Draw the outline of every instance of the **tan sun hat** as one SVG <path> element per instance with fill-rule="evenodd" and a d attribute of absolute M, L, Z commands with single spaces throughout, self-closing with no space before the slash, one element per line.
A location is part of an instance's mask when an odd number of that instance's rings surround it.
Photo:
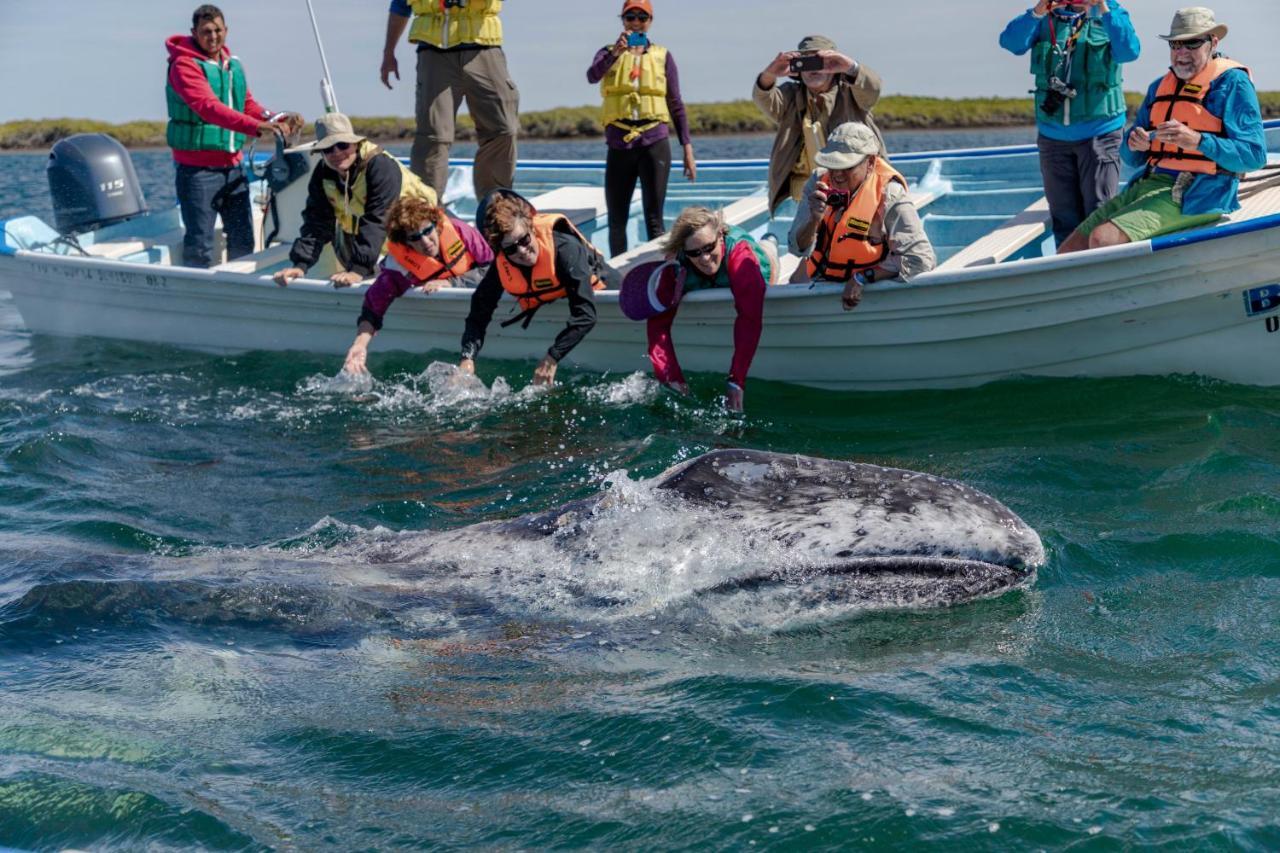
<path fill-rule="evenodd" d="M 880 142 L 872 129 L 864 123 L 855 121 L 842 124 L 836 127 L 828 137 L 827 144 L 815 157 L 816 164 L 825 168 L 841 170 L 853 168 L 861 164 L 868 156 L 878 154 L 880 150 Z"/>
<path fill-rule="evenodd" d="M 1215 36 L 1221 40 L 1227 35 L 1228 25 L 1216 23 L 1214 11 L 1205 7 L 1189 7 L 1178 10 L 1174 15 L 1169 34 L 1159 36 L 1161 40 L 1174 41 L 1210 36 Z"/>
<path fill-rule="evenodd" d="M 304 152 L 320 153 L 342 142 L 357 144 L 367 138 L 356 134 L 349 118 L 342 113 L 327 113 L 315 121 L 316 140 L 287 149 L 287 153 Z"/>

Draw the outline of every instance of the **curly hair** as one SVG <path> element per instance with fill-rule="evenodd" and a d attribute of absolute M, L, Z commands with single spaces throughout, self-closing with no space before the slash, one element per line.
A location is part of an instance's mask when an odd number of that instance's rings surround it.
<path fill-rule="evenodd" d="M 417 231 L 424 221 L 432 221 L 439 227 L 443 224 L 446 214 L 444 210 L 429 203 L 423 198 L 411 196 L 404 196 L 395 200 L 388 209 L 386 223 L 389 240 L 403 245 L 409 243 L 407 235 Z"/>
<path fill-rule="evenodd" d="M 484 238 L 496 252 L 500 250 L 503 237 L 514 229 L 516 222 L 520 220 L 531 226 L 535 209 L 523 198 L 498 193 L 487 205 L 482 225 Z"/>
<path fill-rule="evenodd" d="M 713 225 L 718 234 L 723 235 L 729 232 L 722 211 L 716 211 L 700 206 L 691 206 L 682 211 L 671 227 L 663 242 L 663 252 L 672 258 L 684 249 L 686 241 L 695 233 L 709 224 Z"/>

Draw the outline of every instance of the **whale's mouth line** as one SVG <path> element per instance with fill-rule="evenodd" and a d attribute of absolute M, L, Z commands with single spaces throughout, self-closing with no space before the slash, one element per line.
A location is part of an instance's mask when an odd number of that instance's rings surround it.
<path fill-rule="evenodd" d="M 849 558 L 825 563 L 765 570 L 749 575 L 729 579 L 699 590 L 699 594 L 718 594 L 752 590 L 774 586 L 799 584 L 820 577 L 861 577 L 872 578 L 896 575 L 948 579 L 1001 589 L 1017 586 L 1035 575 L 1035 569 L 1021 564 L 1000 564 L 973 558 L 907 555 L 888 555 Z"/>

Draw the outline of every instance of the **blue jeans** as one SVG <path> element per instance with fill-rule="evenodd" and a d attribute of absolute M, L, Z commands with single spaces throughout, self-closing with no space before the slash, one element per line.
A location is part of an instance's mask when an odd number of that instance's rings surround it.
<path fill-rule="evenodd" d="M 249 185 L 242 171 L 237 167 L 222 169 L 176 164 L 176 192 L 185 229 L 184 244 L 184 266 L 206 268 L 214 265 L 214 238 L 216 217 L 221 216 L 227 241 L 228 260 L 252 253 L 254 241 Z"/>

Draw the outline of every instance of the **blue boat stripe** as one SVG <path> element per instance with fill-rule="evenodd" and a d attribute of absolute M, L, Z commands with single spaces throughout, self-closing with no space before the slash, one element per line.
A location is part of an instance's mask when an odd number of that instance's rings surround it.
<path fill-rule="evenodd" d="M 1151 241 L 1153 251 L 1157 251 L 1264 230 L 1271 228 L 1280 227 L 1280 213 L 1220 226 L 1155 237 Z"/>

